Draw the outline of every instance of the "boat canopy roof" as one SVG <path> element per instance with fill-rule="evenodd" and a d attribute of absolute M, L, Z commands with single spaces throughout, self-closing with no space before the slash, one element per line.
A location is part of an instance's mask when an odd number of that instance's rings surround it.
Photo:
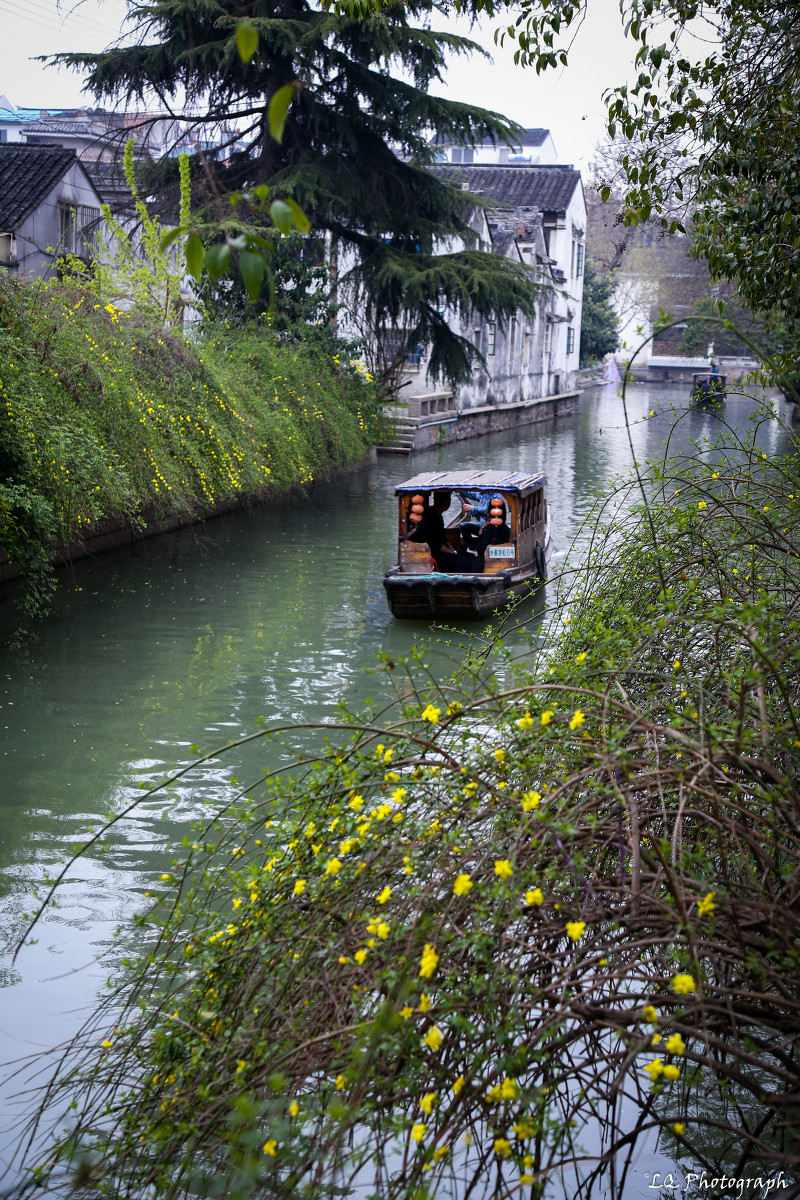
<path fill-rule="evenodd" d="M 544 473 L 531 474 L 524 472 L 506 472 L 498 470 L 455 470 L 422 473 L 396 486 L 395 493 L 399 495 L 417 491 L 424 492 L 435 490 L 460 492 L 465 491 L 487 491 L 492 490 L 514 492 L 523 497 L 546 484 L 548 479 Z"/>

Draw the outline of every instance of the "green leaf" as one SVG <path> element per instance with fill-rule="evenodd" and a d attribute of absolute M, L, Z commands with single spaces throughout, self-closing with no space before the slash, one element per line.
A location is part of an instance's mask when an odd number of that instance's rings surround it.
<path fill-rule="evenodd" d="M 229 268 L 231 256 L 231 250 L 227 243 L 216 243 L 209 248 L 205 255 L 205 268 L 210 277 L 214 280 L 219 279 Z"/>
<path fill-rule="evenodd" d="M 274 140 L 281 144 L 289 106 L 296 91 L 304 85 L 297 80 L 282 87 L 271 97 L 268 112 L 268 117 L 270 133 Z"/>
<path fill-rule="evenodd" d="M 292 211 L 288 203 L 282 200 L 277 200 L 272 203 L 269 211 L 272 222 L 282 233 L 287 234 L 291 231 L 292 225 Z"/>
<path fill-rule="evenodd" d="M 161 252 L 166 251 L 177 239 L 181 235 L 182 231 L 179 226 L 165 232 L 160 239 L 159 245 Z"/>
<path fill-rule="evenodd" d="M 259 37 L 257 29 L 248 21 L 241 21 L 236 25 L 235 38 L 237 47 L 241 60 L 246 64 L 250 62 L 257 48 Z"/>
<path fill-rule="evenodd" d="M 293 223 L 296 229 L 302 233 L 308 233 L 310 229 L 310 221 L 304 212 L 294 200 L 287 198 L 284 203 L 289 207 Z"/>
<path fill-rule="evenodd" d="M 251 251 L 244 251 L 239 254 L 239 270 L 251 303 L 255 303 L 259 297 L 265 273 L 265 263 L 261 255 Z"/>
<path fill-rule="evenodd" d="M 202 275 L 204 252 L 203 243 L 197 234 L 193 233 L 188 237 L 185 247 L 185 255 L 187 270 L 198 281 Z"/>

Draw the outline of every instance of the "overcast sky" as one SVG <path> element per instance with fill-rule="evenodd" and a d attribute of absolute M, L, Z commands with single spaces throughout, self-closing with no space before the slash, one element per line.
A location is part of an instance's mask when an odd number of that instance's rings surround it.
<path fill-rule="evenodd" d="M 513 65 L 513 50 L 496 48 L 493 43 L 494 22 L 488 22 L 471 36 L 491 51 L 493 62 L 476 57 L 453 59 L 444 87 L 435 90 L 452 98 L 493 109 L 527 127 L 547 127 L 552 133 L 561 161 L 585 167 L 592 156 L 594 146 L 602 139 L 604 130 L 602 92 L 606 87 L 625 81 L 630 74 L 634 45 L 625 40 L 621 27 L 618 0 L 590 0 L 588 17 L 576 36 L 568 67 L 537 76 L 534 71 Z M 18 106 L 38 108 L 74 107 L 85 103 L 79 75 L 31 61 L 35 56 L 63 51 L 99 51 L 119 36 L 126 7 L 123 0 L 11 0 L 0 0 L 0 91 Z M 468 27 L 452 20 L 447 27 L 469 34 Z"/>

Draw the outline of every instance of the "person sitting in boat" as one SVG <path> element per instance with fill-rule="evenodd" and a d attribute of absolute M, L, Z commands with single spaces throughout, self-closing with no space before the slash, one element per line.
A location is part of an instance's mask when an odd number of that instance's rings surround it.
<path fill-rule="evenodd" d="M 482 564 L 486 548 L 491 545 L 498 545 L 510 542 L 511 538 L 511 531 L 507 521 L 507 511 L 505 503 L 501 496 L 492 496 L 490 500 L 488 516 L 482 527 L 480 532 L 472 547 L 478 556 Z"/>
<path fill-rule="evenodd" d="M 409 536 L 408 540 L 428 543 L 434 565 L 437 571 L 444 573 L 478 572 L 483 570 L 483 560 L 472 554 L 461 554 L 455 551 L 447 539 L 444 526 L 444 514 L 450 506 L 452 497 L 450 492 L 439 491 L 434 493 L 433 504 L 425 509 L 421 519 L 414 530 Z"/>

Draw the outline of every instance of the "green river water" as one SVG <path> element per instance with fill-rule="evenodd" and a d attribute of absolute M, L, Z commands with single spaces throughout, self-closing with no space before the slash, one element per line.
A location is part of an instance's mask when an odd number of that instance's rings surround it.
<path fill-rule="evenodd" d="M 190 758 L 193 743 L 206 751 L 259 728 L 257 721 L 335 721 L 338 700 L 378 694 L 381 678 L 363 673 L 381 648 L 399 654 L 431 635 L 425 625 L 392 620 L 381 581 L 396 552 L 395 483 L 420 471 L 448 467 L 546 470 L 555 524 L 555 569 L 579 531 L 594 491 L 631 467 L 630 451 L 615 388 L 585 391 L 575 415 L 405 457 L 381 457 L 378 466 L 284 503 L 235 514 L 87 562 L 61 573 L 55 609 L 26 649 L 0 649 L 0 1062 L 7 1065 L 73 1034 L 108 974 L 96 962 L 118 925 L 144 904 L 143 896 L 195 819 L 231 798 L 231 777 L 273 766 L 263 745 L 201 769 L 176 789 L 175 803 L 145 803 L 114 829 L 104 854 L 79 861 L 36 934 L 11 965 L 12 954 L 34 905 L 33 892 L 104 813 L 124 807 L 139 791 Z M 628 396 L 639 458 L 661 457 L 672 414 L 639 420 L 653 409 L 686 402 L 685 389 L 636 387 Z M 693 410 L 678 424 L 672 451 L 689 450 L 692 438 L 714 437 L 721 419 L 745 428 L 750 402 L 730 397 L 720 413 Z M 14 1085 L 6 1083 L 0 1094 L 0 1128 L 8 1129 L 25 1103 L 13 1099 Z M 787 433 L 775 422 L 761 426 L 759 442 L 770 456 L 786 447 Z M 438 672 L 450 672 L 458 651 L 437 645 L 431 651 Z M 0 601 L 0 638 L 5 641 L 13 620 L 11 599 Z"/>

